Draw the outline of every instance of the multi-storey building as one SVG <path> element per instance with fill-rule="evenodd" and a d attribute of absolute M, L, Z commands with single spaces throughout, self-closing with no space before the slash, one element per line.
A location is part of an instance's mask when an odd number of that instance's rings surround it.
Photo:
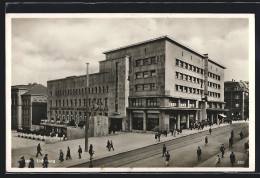
<path fill-rule="evenodd" d="M 11 95 L 12 104 L 11 111 L 12 118 L 11 125 L 12 129 L 22 128 L 26 129 L 30 129 L 32 130 L 34 125 L 40 125 L 40 120 L 42 119 L 46 119 L 47 117 L 47 88 L 44 86 L 39 84 L 33 83 L 35 84 L 24 85 L 20 85 L 12 86 Z"/>
<path fill-rule="evenodd" d="M 86 76 L 72 77 L 50 81 L 48 81 L 48 115 L 49 119 L 63 118 L 68 120 L 73 118 L 78 122 L 83 115 L 86 108 L 84 104 L 79 105 L 80 101 L 84 103 L 85 96 L 85 91 L 89 92 L 90 98 L 88 106 L 93 107 L 96 100 L 97 102 L 96 108 L 100 108 L 97 100 L 107 101 L 107 108 L 104 113 L 109 117 L 109 124 L 117 127 L 124 131 L 151 131 L 158 125 L 160 130 L 167 129 L 171 127 L 184 128 L 189 128 L 191 124 L 205 120 L 217 123 L 219 116 L 222 116 L 225 111 L 224 106 L 224 71 L 225 67 L 215 62 L 206 55 L 201 54 L 174 40 L 166 36 L 104 52 L 106 60 L 100 61 L 100 68 L 99 73 L 89 75 L 89 88 L 85 88 L 86 84 Z M 108 92 L 102 92 L 108 87 Z M 88 112 L 92 112 L 89 107 Z"/>
<path fill-rule="evenodd" d="M 228 116 L 233 120 L 241 120 L 249 118 L 249 83 L 246 81 L 237 81 L 233 80 L 231 81 L 226 81 L 224 84 L 225 88 L 224 95 L 225 95 L 226 109 L 229 109 Z"/>

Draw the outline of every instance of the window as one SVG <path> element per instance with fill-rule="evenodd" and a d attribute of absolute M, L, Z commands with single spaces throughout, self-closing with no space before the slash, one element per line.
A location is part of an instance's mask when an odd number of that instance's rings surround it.
<path fill-rule="evenodd" d="M 181 100 L 180 105 L 180 107 L 187 107 L 187 103 L 186 100 Z"/>
<path fill-rule="evenodd" d="M 183 92 L 187 93 L 187 87 L 182 87 L 184 88 Z"/>
<path fill-rule="evenodd" d="M 59 107 L 61 107 L 61 100 L 59 100 Z"/>
<path fill-rule="evenodd" d="M 147 106 L 158 106 L 159 104 L 159 98 L 148 98 L 147 101 Z"/>
<path fill-rule="evenodd" d="M 179 61 L 180 60 L 176 59 L 176 66 L 179 66 Z"/>
<path fill-rule="evenodd" d="M 178 91 L 179 86 L 177 85 L 175 85 L 175 90 Z"/>
<path fill-rule="evenodd" d="M 95 87 L 95 93 L 99 92 L 98 91 L 97 87 Z"/>
<path fill-rule="evenodd" d="M 157 62 L 155 55 L 154 57 L 151 57 L 151 62 L 152 64 L 156 64 Z"/>
<path fill-rule="evenodd" d="M 183 62 L 181 61 L 179 61 L 179 66 L 182 67 L 183 67 Z"/>
<path fill-rule="evenodd" d="M 145 78 L 149 77 L 149 71 L 145 71 L 143 74 L 144 79 Z"/>
<path fill-rule="evenodd" d="M 183 73 L 182 75 L 180 72 L 179 79 L 183 80 Z"/>
<path fill-rule="evenodd" d="M 58 102 L 59 101 L 55 100 L 56 104 L 56 108 L 58 106 Z"/>
<path fill-rule="evenodd" d="M 77 99 L 75 99 L 75 106 L 77 106 Z"/>
<path fill-rule="evenodd" d="M 52 96 L 52 92 L 50 92 L 50 96 Z"/>
<path fill-rule="evenodd" d="M 142 91 L 143 89 L 143 85 L 136 85 L 136 91 Z"/>
<path fill-rule="evenodd" d="M 136 66 L 141 66 L 142 64 L 142 60 L 140 59 L 138 60 L 136 60 Z"/>
<path fill-rule="evenodd" d="M 183 75 L 183 80 L 187 80 L 187 78 L 188 76 L 184 74 Z"/>
<path fill-rule="evenodd" d="M 192 70 L 192 65 L 189 64 L 189 70 Z"/>
<path fill-rule="evenodd" d="M 142 106 L 142 98 L 134 98 L 136 99 L 132 99 L 132 106 Z"/>
<path fill-rule="evenodd" d="M 136 75 L 137 80 L 138 79 L 143 77 L 143 73 L 141 72 L 137 72 Z"/>
<path fill-rule="evenodd" d="M 179 72 L 176 72 L 175 78 L 176 77 L 178 80 L 179 76 Z"/>
<path fill-rule="evenodd" d="M 240 99 L 240 96 L 239 95 L 235 95 L 235 99 Z"/>
<path fill-rule="evenodd" d="M 88 106 L 91 106 L 91 99 L 88 99 Z"/>
<path fill-rule="evenodd" d="M 79 106 L 81 106 L 81 99 L 79 99 Z"/>
<path fill-rule="evenodd" d="M 109 86 L 107 86 L 107 94 L 109 91 Z"/>
<path fill-rule="evenodd" d="M 65 100 L 63 100 L 63 108 L 65 105 Z"/>
<path fill-rule="evenodd" d="M 151 76 L 155 76 L 156 74 L 156 70 L 151 70 Z"/>
<path fill-rule="evenodd" d="M 150 88 L 151 86 L 151 90 L 155 90 L 156 88 L 155 83 L 151 83 L 150 86 L 151 84 Z"/>
<path fill-rule="evenodd" d="M 149 65 L 150 63 L 149 58 L 147 58 L 143 60 L 143 65 Z"/>
<path fill-rule="evenodd" d="M 236 107 L 238 108 L 239 107 L 239 103 L 236 103 L 235 106 Z"/>
<path fill-rule="evenodd" d="M 76 89 L 76 94 L 78 94 L 78 89 Z"/>
<path fill-rule="evenodd" d="M 150 90 L 150 85 L 146 84 L 145 85 L 144 83 L 143 88 L 145 91 Z"/>
<path fill-rule="evenodd" d="M 180 91 L 183 92 L 183 86 L 179 86 Z"/>

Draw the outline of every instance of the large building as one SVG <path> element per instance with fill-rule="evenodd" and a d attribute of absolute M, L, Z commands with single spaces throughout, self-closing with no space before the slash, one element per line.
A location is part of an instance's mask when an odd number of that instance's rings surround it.
<path fill-rule="evenodd" d="M 228 116 L 233 120 L 243 120 L 249 118 L 249 82 L 245 81 L 237 81 L 233 80 L 231 81 L 227 81 L 224 83 L 225 89 L 224 93 L 225 97 L 225 100 L 226 104 L 225 108 L 229 110 L 228 112 Z"/>
<path fill-rule="evenodd" d="M 47 117 L 47 89 L 45 86 L 38 84 L 34 83 L 34 84 L 12 86 L 11 91 L 11 99 L 12 103 L 11 110 L 12 119 L 11 124 L 11 128 L 14 129 L 21 128 L 33 130 L 35 126 L 40 125 L 40 120 L 48 118 Z"/>
<path fill-rule="evenodd" d="M 223 115 L 225 111 L 224 92 L 224 71 L 225 67 L 215 62 L 206 55 L 201 54 L 167 36 L 158 38 L 104 52 L 106 60 L 100 61 L 99 73 L 89 75 L 89 88 L 86 88 L 86 76 L 70 77 L 49 81 L 47 82 L 48 94 L 48 116 L 49 120 L 59 121 L 62 120 L 65 122 L 74 119 L 78 124 L 80 120 L 84 120 L 85 110 L 87 102 L 88 106 L 88 112 L 92 114 L 93 111 L 101 115 L 106 115 L 109 119 L 109 125 L 123 131 L 140 131 L 142 132 L 151 131 L 158 126 L 160 130 L 169 129 L 170 127 L 181 128 L 179 127 L 188 128 L 196 122 L 201 122 L 207 120 L 216 124 Z M 86 90 L 89 94 L 90 100 L 85 101 L 85 94 Z"/>

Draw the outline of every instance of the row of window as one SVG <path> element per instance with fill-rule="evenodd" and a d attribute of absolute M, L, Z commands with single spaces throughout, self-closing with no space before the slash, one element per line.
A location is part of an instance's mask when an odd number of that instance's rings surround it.
<path fill-rule="evenodd" d="M 198 67 L 194 66 L 193 65 L 182 61 L 178 59 L 176 59 L 176 66 L 178 66 L 192 71 L 200 74 L 204 74 L 205 72 L 205 70 Z M 208 72 L 208 77 L 218 80 L 221 80 L 221 77 L 218 75 L 211 72 Z"/>
<path fill-rule="evenodd" d="M 190 70 L 194 72 L 196 72 L 200 74 L 204 74 L 205 71 L 203 71 L 205 70 L 198 67 L 192 65 L 188 63 L 182 61 L 178 59 L 176 59 L 176 66 L 177 66 Z"/>
<path fill-rule="evenodd" d="M 156 70 L 149 70 L 151 71 L 147 71 L 137 72 L 135 74 L 135 78 L 137 79 L 141 78 L 145 78 L 152 77 L 156 75 Z"/>
<path fill-rule="evenodd" d="M 154 57 L 151 57 L 143 59 L 137 59 L 135 62 L 135 66 L 141 66 L 153 64 L 157 64 L 157 56 L 152 56 Z"/>
<path fill-rule="evenodd" d="M 180 106 L 178 106 L 178 100 L 176 99 L 170 99 L 169 102 L 169 106 L 176 107 L 188 107 L 186 106 L 194 108 L 195 106 L 196 108 L 196 101 L 192 100 L 189 101 L 189 105 L 188 106 L 188 101 L 186 100 L 180 100 Z"/>
<path fill-rule="evenodd" d="M 68 100 L 55 100 L 55 105 L 56 107 L 60 106 L 58 107 L 64 106 L 62 107 L 68 106 L 66 107 L 71 106 L 86 106 L 86 99 L 73 99 L 75 100 L 71 99 L 70 100 L 66 99 Z M 107 108 L 108 104 L 108 98 L 102 99 L 104 98 L 99 98 L 95 101 L 97 105 L 105 105 Z M 91 106 L 92 100 L 90 99 L 88 99 L 88 106 Z M 50 100 L 50 104 L 51 108 L 53 106 L 52 101 L 54 100 Z"/>
<path fill-rule="evenodd" d="M 204 90 L 199 89 L 185 86 L 177 85 L 175 85 L 175 90 L 178 91 L 186 93 L 198 94 L 202 94 L 202 95 L 204 94 Z M 213 97 L 220 98 L 220 93 L 219 93 L 208 91 L 208 96 Z"/>
<path fill-rule="evenodd" d="M 150 107 L 159 106 L 159 102 L 160 102 L 159 98 L 148 98 L 144 99 L 146 100 L 146 106 L 152 106 Z M 142 98 L 136 98 L 132 99 L 132 106 L 136 107 L 139 106 L 143 106 L 142 102 Z"/>
<path fill-rule="evenodd" d="M 79 89 L 73 89 L 63 90 L 59 90 L 55 91 L 55 96 L 62 96 L 77 95 L 86 94 L 86 89 L 83 88 Z M 89 94 L 92 93 L 92 94 L 95 93 L 108 93 L 109 91 L 109 87 L 107 86 L 98 86 L 100 87 L 96 87 L 88 88 L 88 92 Z M 52 92 L 50 92 L 50 96 L 52 96 Z"/>
<path fill-rule="evenodd" d="M 155 83 L 152 83 L 148 84 L 139 84 L 135 85 L 135 91 L 143 91 L 156 90 L 156 88 Z"/>
<path fill-rule="evenodd" d="M 220 76 L 216 74 L 209 72 L 208 73 L 208 77 L 218 80 L 220 80 Z"/>

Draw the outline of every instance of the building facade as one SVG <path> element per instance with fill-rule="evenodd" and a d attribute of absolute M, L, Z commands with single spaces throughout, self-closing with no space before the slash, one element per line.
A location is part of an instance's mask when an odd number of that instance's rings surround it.
<path fill-rule="evenodd" d="M 225 94 L 226 109 L 229 109 L 228 116 L 233 120 L 243 120 L 249 118 L 249 82 L 245 81 L 237 81 L 233 80 L 231 81 L 227 81 L 224 83 L 225 89 L 224 95 Z"/>
<path fill-rule="evenodd" d="M 11 98 L 12 101 L 11 112 L 12 117 L 11 128 L 14 129 L 20 128 L 34 130 L 35 125 L 40 125 L 40 121 L 47 118 L 47 89 L 45 86 L 38 84 L 34 83 L 34 84 L 12 86 L 11 93 L 12 93 Z"/>
<path fill-rule="evenodd" d="M 167 36 L 158 38 L 147 41 L 104 52 L 106 60 L 100 61 L 99 73 L 89 75 L 89 88 L 86 88 L 86 76 L 71 77 L 63 79 L 48 81 L 48 118 L 54 120 L 60 118 L 67 120 L 74 118 L 78 122 L 83 119 L 84 111 L 87 105 L 77 103 L 84 103 L 85 96 L 84 92 L 89 91 L 88 112 L 100 107 L 100 100 L 105 101 L 105 115 L 109 117 L 109 125 L 113 125 L 123 131 L 139 131 L 144 132 L 154 130 L 155 126 L 162 130 L 172 127 L 179 128 L 188 128 L 196 122 L 209 121 L 213 123 L 217 123 L 226 110 L 224 108 L 225 104 L 224 99 L 224 71 L 225 67 L 209 59 L 207 55 L 203 55 L 179 43 Z"/>

